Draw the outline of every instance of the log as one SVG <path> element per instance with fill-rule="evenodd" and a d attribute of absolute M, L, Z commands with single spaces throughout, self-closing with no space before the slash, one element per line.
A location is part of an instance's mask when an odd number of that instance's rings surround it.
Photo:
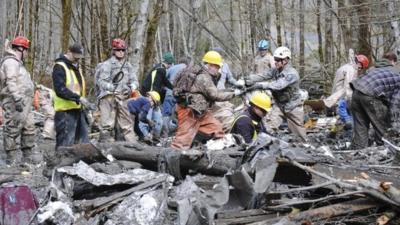
<path fill-rule="evenodd" d="M 179 151 L 169 148 L 155 147 L 137 143 L 116 142 L 114 143 L 99 143 L 95 145 L 91 144 L 80 144 L 69 147 L 60 147 L 56 152 L 56 157 L 53 157 L 59 162 L 53 163 L 58 166 L 63 166 L 70 165 L 79 161 L 79 160 L 90 161 L 105 159 L 103 155 L 110 154 L 115 158 L 119 160 L 126 160 L 140 163 L 146 167 L 152 168 L 156 168 L 161 155 L 171 153 L 179 154 L 179 159 L 180 167 L 187 170 L 193 170 L 204 174 L 215 175 L 224 175 L 230 169 L 235 167 L 239 158 L 237 156 L 243 154 L 235 148 L 234 151 L 228 149 L 229 154 L 226 154 L 225 151 L 214 151 L 209 154 L 196 150 Z"/>

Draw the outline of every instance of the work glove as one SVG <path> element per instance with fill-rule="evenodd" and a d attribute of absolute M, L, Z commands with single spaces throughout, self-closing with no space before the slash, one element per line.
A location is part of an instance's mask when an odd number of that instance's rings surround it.
<path fill-rule="evenodd" d="M 131 94 L 131 89 L 128 87 L 124 87 L 121 91 L 122 95 L 126 98 L 129 98 Z"/>
<path fill-rule="evenodd" d="M 20 100 L 15 102 L 15 108 L 17 112 L 22 112 L 23 110 L 23 105 L 24 107 L 22 99 Z"/>
<path fill-rule="evenodd" d="M 245 78 L 244 83 L 245 81 L 245 86 L 250 87 L 248 86 L 253 86 L 255 83 L 256 82 L 248 78 Z"/>
<path fill-rule="evenodd" d="M 242 79 L 241 79 L 237 81 L 235 85 L 235 87 L 239 88 L 243 88 L 245 85 L 245 81 Z"/>
<path fill-rule="evenodd" d="M 244 91 L 239 89 L 235 89 L 234 92 L 234 96 L 239 96 L 245 93 L 244 92 Z"/>
<path fill-rule="evenodd" d="M 80 99 L 79 100 L 83 107 L 84 108 L 88 110 L 95 110 L 96 108 L 95 104 L 92 103 L 84 97 L 80 97 Z"/>
<path fill-rule="evenodd" d="M 256 84 L 255 84 L 247 88 L 247 91 L 252 91 L 260 89 L 266 89 L 262 84 L 258 83 Z"/>

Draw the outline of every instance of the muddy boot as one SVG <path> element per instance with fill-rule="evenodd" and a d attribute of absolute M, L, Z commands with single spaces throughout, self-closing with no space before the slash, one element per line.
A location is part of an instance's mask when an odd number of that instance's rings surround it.
<path fill-rule="evenodd" d="M 15 166 L 19 164 L 21 162 L 19 152 L 18 150 L 8 150 L 10 151 L 6 151 L 6 164 L 11 166 Z"/>
<path fill-rule="evenodd" d="M 41 153 L 40 152 L 36 147 L 32 147 L 34 148 L 28 148 L 22 149 L 23 157 L 23 162 L 29 164 L 38 164 L 42 162 L 43 161 L 43 157 Z"/>

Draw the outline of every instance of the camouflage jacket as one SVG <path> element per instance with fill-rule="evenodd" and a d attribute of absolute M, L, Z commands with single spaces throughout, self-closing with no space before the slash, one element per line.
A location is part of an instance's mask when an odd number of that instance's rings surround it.
<path fill-rule="evenodd" d="M 302 105 L 308 97 L 308 91 L 300 89 L 299 85 L 300 83 L 300 78 L 298 72 L 290 65 L 292 64 L 287 64 L 281 72 L 275 68 L 264 72 L 262 76 L 265 82 L 261 82 L 264 88 L 270 90 L 278 106 L 286 112 L 288 112 L 292 110 L 298 106 Z"/>
<path fill-rule="evenodd" d="M 98 69 L 100 70 L 98 76 L 96 79 L 96 85 L 98 85 L 99 91 L 98 95 L 98 99 L 110 94 L 115 93 L 122 93 L 122 91 L 127 89 L 132 90 L 136 90 L 138 87 L 138 82 L 137 78 L 135 74 L 133 74 L 133 69 L 132 65 L 128 62 L 125 63 L 122 69 L 124 75 L 122 79 L 118 83 L 115 87 L 113 81 L 114 76 L 120 72 L 125 59 L 121 61 L 117 60 L 114 55 L 112 57 L 105 61 L 100 64 Z"/>
<path fill-rule="evenodd" d="M 181 71 L 176 77 L 174 81 L 174 87 L 173 92 L 174 96 L 179 104 L 192 108 L 198 115 L 200 115 L 207 111 L 212 105 L 216 101 L 225 101 L 230 99 L 234 97 L 234 92 L 226 92 L 218 90 L 210 74 L 204 71 L 202 67 L 198 65 L 196 65 L 187 68 Z"/>
<path fill-rule="evenodd" d="M 5 98 L 11 98 L 16 102 L 28 97 L 32 99 L 34 95 L 34 84 L 31 78 L 30 74 L 26 69 L 21 60 L 17 59 L 16 55 L 14 51 L 10 49 L 5 51 L 5 55 L 1 62 L 0 73 L 1 90 L 0 94 L 2 99 Z"/>

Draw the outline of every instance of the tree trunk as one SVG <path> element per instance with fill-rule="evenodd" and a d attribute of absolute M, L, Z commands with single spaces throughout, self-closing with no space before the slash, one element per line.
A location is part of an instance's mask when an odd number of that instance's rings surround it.
<path fill-rule="evenodd" d="M 282 3 L 281 2 L 280 0 L 274 0 L 275 11 L 276 19 L 275 23 L 276 21 L 277 38 L 277 44 L 278 46 L 282 46 L 282 39 L 281 28 L 281 24 L 282 10 L 281 12 L 282 7 L 280 7 Z"/>
<path fill-rule="evenodd" d="M 250 11 L 249 15 L 250 29 L 250 44 L 251 54 L 253 55 L 255 54 L 254 50 L 257 42 L 256 37 L 256 29 L 257 25 L 256 20 L 257 13 L 256 9 L 255 0 L 249 0 L 249 7 Z"/>
<path fill-rule="evenodd" d="M 290 8 L 292 13 L 291 16 L 291 27 L 290 32 L 291 30 L 290 39 L 291 39 L 290 44 L 290 48 L 292 52 L 292 56 L 294 51 L 295 53 L 296 51 L 295 45 L 296 47 L 296 35 L 295 37 L 296 31 L 296 22 L 295 18 L 297 18 L 295 7 L 295 4 L 296 0 L 291 0 L 291 4 Z"/>
<path fill-rule="evenodd" d="M 142 77 L 143 71 L 142 69 L 141 71 L 142 65 L 142 58 L 144 45 L 143 45 L 145 38 L 145 33 L 147 22 L 149 4 L 149 0 L 142 0 L 140 4 L 139 10 L 136 22 L 135 23 L 135 29 L 134 27 L 135 35 L 133 45 L 133 53 L 131 57 L 133 68 L 133 72 L 137 77 L 138 79 Z"/>
<path fill-rule="evenodd" d="M 395 40 L 395 48 L 397 55 L 400 55 L 400 32 L 399 23 L 397 19 L 396 18 L 395 1 L 392 1 L 388 2 L 388 9 L 391 15 L 392 19 L 391 23 L 391 27 L 393 30 L 393 36 Z"/>
<path fill-rule="evenodd" d="M 317 0 L 317 7 L 316 11 L 317 17 L 317 26 L 318 44 L 318 52 L 320 63 L 323 65 L 325 65 L 324 61 L 323 52 L 322 40 L 321 23 L 321 4 L 321 0 Z"/>
<path fill-rule="evenodd" d="M 110 53 L 110 42 L 108 36 L 108 18 L 106 9 L 104 0 L 100 0 L 100 9 L 102 9 L 101 14 L 101 16 L 99 13 L 100 25 L 100 34 L 102 47 L 101 56 L 101 61 L 102 61 L 109 57 Z"/>
<path fill-rule="evenodd" d="M 350 22 L 348 18 L 347 8 L 346 3 L 345 5 L 346 0 L 338 0 L 338 14 L 339 16 L 338 20 L 339 28 L 341 31 L 344 43 L 345 50 L 346 54 L 347 52 L 351 47 L 352 49 L 352 33 L 351 35 L 352 29 L 347 25 L 351 23 Z M 327 5 L 327 7 L 331 7 L 329 6 Z"/>
<path fill-rule="evenodd" d="M 71 7 L 72 1 L 68 0 L 61 0 L 62 6 L 62 26 L 61 43 L 62 51 L 64 52 L 68 50 L 69 44 L 70 32 L 70 28 L 72 13 L 72 9 Z"/>
<path fill-rule="evenodd" d="M 370 40 L 371 35 L 369 29 L 369 23 L 370 13 L 369 6 L 364 4 L 364 0 L 353 0 L 356 2 L 354 2 L 357 6 L 356 8 L 357 10 L 359 27 L 358 32 L 358 49 L 357 53 L 360 53 L 366 55 L 370 60 L 372 57 L 372 51 L 371 47 Z"/>
<path fill-rule="evenodd" d="M 90 6 L 89 13 L 90 11 L 90 58 L 91 56 L 90 62 L 93 66 L 97 65 L 98 61 L 96 55 L 96 38 L 98 33 L 97 26 L 97 17 L 95 11 L 96 5 L 95 1 L 91 1 Z"/>
<path fill-rule="evenodd" d="M 332 0 L 324 0 L 324 1 L 326 5 L 325 10 L 326 10 L 325 19 L 325 52 L 324 54 L 325 58 L 324 62 L 327 64 L 326 69 L 331 76 L 333 74 L 333 70 L 332 63 L 334 62 L 333 55 L 333 49 L 332 51 L 333 45 L 333 37 L 332 16 L 332 12 L 330 11 L 332 6 Z"/>
<path fill-rule="evenodd" d="M 154 58 L 155 50 L 154 48 L 156 35 L 160 19 L 163 12 L 164 0 L 157 0 L 155 4 L 154 4 L 152 16 L 149 21 L 146 33 L 146 38 L 144 50 L 144 58 L 143 60 L 144 74 L 151 69 L 152 65 L 154 62 Z M 141 81 L 145 78 L 142 76 L 138 78 Z"/>
<path fill-rule="evenodd" d="M 304 75 L 305 67 L 305 44 L 304 31 L 305 27 L 304 8 L 304 0 L 300 0 L 299 2 L 300 20 L 299 28 L 300 30 L 299 34 L 300 36 L 299 40 L 300 42 L 300 49 L 299 54 L 300 52 L 299 61 L 300 68 L 299 72 L 301 77 L 305 76 Z"/>

